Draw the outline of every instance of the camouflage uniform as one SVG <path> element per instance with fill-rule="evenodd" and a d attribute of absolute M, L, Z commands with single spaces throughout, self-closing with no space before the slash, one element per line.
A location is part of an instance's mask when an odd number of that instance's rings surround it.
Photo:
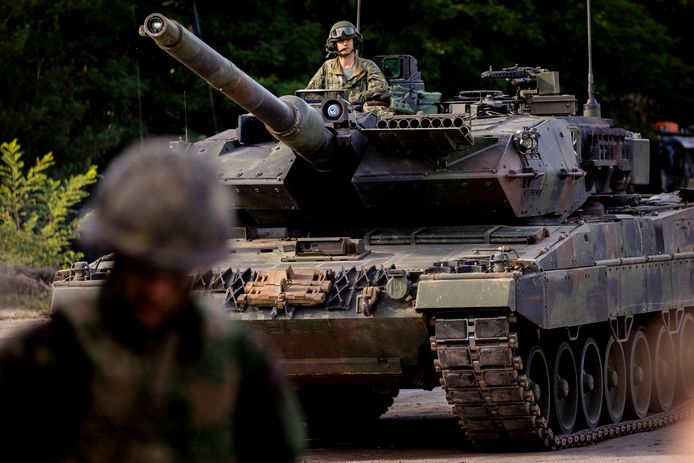
<path fill-rule="evenodd" d="M 325 62 L 308 83 L 306 89 L 326 89 L 331 90 L 342 89 L 347 90 L 347 100 L 353 103 L 364 103 L 366 99 L 365 93 L 369 92 L 374 93 L 383 92 L 387 92 L 388 86 L 387 82 L 382 72 L 373 61 L 355 56 L 354 73 L 350 79 L 345 80 L 339 61 L 337 57 Z"/>
<path fill-rule="evenodd" d="M 229 202 L 212 166 L 191 153 L 171 152 L 167 143 L 151 142 L 138 145 L 111 163 L 92 200 L 94 211 L 82 227 L 81 241 L 115 251 L 116 259 L 110 275 L 99 292 L 78 291 L 61 299 L 50 321 L 24 335 L 12 338 L 0 350 L 0 434 L 3 462 L 11 455 L 23 461 L 127 462 L 131 463 L 295 461 L 303 444 L 303 430 L 296 401 L 284 385 L 283 376 L 274 369 L 269 352 L 256 337 L 227 320 L 222 307 L 207 308 L 192 299 L 186 285 L 191 269 L 205 268 L 227 254 Z M 147 295 L 149 284 L 159 289 Z"/>
<path fill-rule="evenodd" d="M 303 442 L 303 430 L 296 403 L 283 386 L 282 376 L 270 366 L 266 350 L 256 337 L 229 323 L 221 310 L 203 307 L 193 302 L 156 337 L 145 335 L 129 315 L 113 288 L 107 286 L 98 301 L 76 299 L 69 307 L 61 307 L 50 321 L 22 337 L 14 338 L 0 349 L 0 433 L 4 460 L 12 454 L 20 461 L 52 461 L 64 458 L 90 462 L 161 462 L 294 461 L 298 456 Z"/>

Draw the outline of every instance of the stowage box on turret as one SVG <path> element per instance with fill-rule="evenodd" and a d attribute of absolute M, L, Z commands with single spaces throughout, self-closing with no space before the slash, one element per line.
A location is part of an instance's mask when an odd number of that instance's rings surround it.
<path fill-rule="evenodd" d="M 576 115 L 576 98 L 560 92 L 558 73 L 530 66 L 485 72 L 484 77 L 508 79 L 519 88 L 514 96 L 491 90 L 464 91 L 448 101 L 428 101 L 413 57 L 389 54 L 376 60 L 415 104 L 421 98 L 428 111 L 412 106 L 412 114 L 366 112 L 342 99 L 339 91 L 312 90 L 277 98 L 174 21 L 156 13 L 145 20 L 140 32 L 248 111 L 237 127 L 186 147 L 191 156 L 219 157 L 221 182 L 234 192 L 238 221 L 227 263 L 194 277 L 195 288 L 219 300 L 231 318 L 265 332 L 281 350 L 285 370 L 297 384 L 309 421 L 337 425 L 380 416 L 401 388 L 442 388 L 462 429 L 473 443 L 512 442 L 558 448 L 652 427 L 678 419 L 694 389 L 694 208 L 684 201 L 687 192 L 648 197 L 630 193 L 630 185 L 648 183 L 649 143 L 637 134 L 611 125 L 608 119 Z M 95 286 L 108 270 L 107 258 L 58 273 L 54 297 Z"/>

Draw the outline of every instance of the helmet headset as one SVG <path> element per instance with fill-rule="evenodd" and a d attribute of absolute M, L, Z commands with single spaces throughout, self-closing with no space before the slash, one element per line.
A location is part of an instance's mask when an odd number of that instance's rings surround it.
<path fill-rule="evenodd" d="M 363 42 L 363 37 L 353 24 L 347 21 L 339 21 L 332 26 L 325 44 L 325 49 L 327 53 L 326 58 L 329 58 L 337 55 L 337 41 L 340 40 L 352 38 L 354 39 L 354 49 L 357 54 L 361 53 Z"/>

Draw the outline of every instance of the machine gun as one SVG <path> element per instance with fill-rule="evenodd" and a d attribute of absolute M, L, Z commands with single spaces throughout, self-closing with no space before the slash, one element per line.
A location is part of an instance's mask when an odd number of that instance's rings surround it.
<path fill-rule="evenodd" d="M 512 67 L 504 68 L 500 71 L 495 71 L 491 68 L 481 74 L 481 78 L 504 78 L 513 84 L 511 85 L 519 85 L 526 82 L 534 82 L 537 74 L 544 72 L 548 72 L 548 70 L 540 67 L 529 67 L 516 65 Z"/>
<path fill-rule="evenodd" d="M 562 115 L 574 115 L 576 111 L 575 97 L 571 95 L 562 95 L 560 90 L 559 73 L 541 67 L 515 66 L 496 71 L 490 69 L 482 73 L 481 77 L 487 79 L 505 79 L 518 89 L 511 105 L 515 111 L 527 112 L 534 115 L 545 115 L 549 114 Z"/>
<path fill-rule="evenodd" d="M 540 67 L 516 66 L 504 68 L 500 71 L 495 71 L 491 69 L 482 73 L 481 77 L 486 79 L 503 78 L 519 89 L 525 96 L 529 93 L 527 90 L 520 90 L 521 86 L 528 84 L 532 87 L 535 87 L 536 92 L 531 92 L 538 95 L 560 94 L 559 73 Z"/>

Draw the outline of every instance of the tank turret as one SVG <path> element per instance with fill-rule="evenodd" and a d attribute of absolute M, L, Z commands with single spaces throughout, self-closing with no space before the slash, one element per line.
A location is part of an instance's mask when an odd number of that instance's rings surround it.
<path fill-rule="evenodd" d="M 447 226 L 474 223 L 526 222 L 532 220 L 560 220 L 576 212 L 592 197 L 624 191 L 627 185 L 649 175 L 639 167 L 647 164 L 648 142 L 623 129 L 612 128 L 607 119 L 575 116 L 576 98 L 559 92 L 559 74 L 539 67 L 516 67 L 482 73 L 486 78 L 505 78 L 519 88 L 512 98 L 495 91 L 463 92 L 452 100 L 442 102 L 438 93 L 425 91 L 414 57 L 407 55 L 381 55 L 374 59 L 388 74 L 391 85 L 390 106 L 377 116 L 345 101 L 336 91 L 305 90 L 279 99 L 179 24 L 157 13 L 148 16 L 139 31 L 252 114 L 240 117 L 238 129 L 194 144 L 191 150 L 221 155 L 223 180 L 236 191 L 237 207 L 256 224 L 314 226 L 327 223 L 343 227 L 414 226 L 424 223 Z M 306 162 L 296 161 L 297 155 Z"/>

